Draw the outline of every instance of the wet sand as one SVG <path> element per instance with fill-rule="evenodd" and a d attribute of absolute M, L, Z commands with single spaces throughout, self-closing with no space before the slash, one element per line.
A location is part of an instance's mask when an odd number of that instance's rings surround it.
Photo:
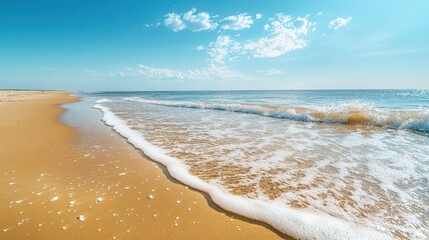
<path fill-rule="evenodd" d="M 148 159 L 113 132 L 104 135 L 80 132 L 62 123 L 58 118 L 64 110 L 57 105 L 79 100 L 63 92 L 0 92 L 0 239 L 281 239 L 287 237 L 267 226 L 227 212 L 214 205 L 206 194 L 190 189 L 171 178 L 163 167 Z"/>

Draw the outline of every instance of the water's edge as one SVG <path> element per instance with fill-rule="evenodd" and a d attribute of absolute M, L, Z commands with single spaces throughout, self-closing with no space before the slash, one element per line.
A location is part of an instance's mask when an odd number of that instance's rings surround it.
<path fill-rule="evenodd" d="M 248 218 L 266 223 L 281 232 L 299 239 L 390 239 L 382 233 L 351 224 L 326 214 L 318 214 L 286 207 L 281 207 L 255 199 L 248 199 L 238 196 L 232 195 L 191 175 L 180 161 L 166 155 L 163 150 L 146 141 L 139 133 L 129 128 L 124 121 L 119 118 L 108 108 L 100 104 L 103 101 L 99 101 L 92 107 L 101 111 L 103 115 L 102 120 L 106 125 L 110 127 L 135 147 L 140 150 L 152 160 L 165 166 L 172 177 L 185 184 L 191 187 L 208 194 L 215 204 L 226 210 Z"/>

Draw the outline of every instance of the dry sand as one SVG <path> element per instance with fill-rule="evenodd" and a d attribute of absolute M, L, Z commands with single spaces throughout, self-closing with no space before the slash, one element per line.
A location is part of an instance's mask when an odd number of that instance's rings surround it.
<path fill-rule="evenodd" d="M 62 123 L 57 119 L 64 110 L 56 105 L 78 100 L 67 93 L 57 92 L 0 91 L 0 239 L 280 239 L 285 237 L 266 225 L 254 222 L 222 210 L 214 205 L 206 195 L 191 189 L 170 178 L 164 168 L 146 158 L 114 133 L 97 136 L 78 132 Z M 148 195 L 154 197 L 149 200 Z"/>

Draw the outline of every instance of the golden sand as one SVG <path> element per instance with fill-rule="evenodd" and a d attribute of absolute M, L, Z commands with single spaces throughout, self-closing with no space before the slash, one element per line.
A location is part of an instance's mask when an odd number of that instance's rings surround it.
<path fill-rule="evenodd" d="M 252 221 L 224 211 L 213 204 L 207 195 L 191 189 L 170 178 L 164 168 L 146 158 L 115 134 L 99 136 L 77 132 L 59 121 L 58 117 L 64 110 L 56 105 L 78 100 L 67 93 L 53 92 L 0 91 L 0 239 L 280 239 L 285 237 L 266 225 Z"/>

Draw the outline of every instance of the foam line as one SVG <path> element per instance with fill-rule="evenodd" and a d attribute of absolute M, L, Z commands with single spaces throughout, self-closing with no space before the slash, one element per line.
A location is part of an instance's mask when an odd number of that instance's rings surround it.
<path fill-rule="evenodd" d="M 150 158 L 166 166 L 171 176 L 189 186 L 208 193 L 216 204 L 227 210 L 250 218 L 268 223 L 276 229 L 286 234 L 299 239 L 390 239 L 388 236 L 377 231 L 362 227 L 331 216 L 322 212 L 318 213 L 295 209 L 285 206 L 281 206 L 255 199 L 249 199 L 244 197 L 233 195 L 218 186 L 211 185 L 194 176 L 189 173 L 186 166 L 180 160 L 171 157 L 166 154 L 164 150 L 150 143 L 137 131 L 133 130 L 127 126 L 126 122 L 115 115 L 109 108 L 98 103 L 93 106 L 93 107 L 102 111 L 103 115 L 102 119 L 106 125 L 110 126 L 130 143 L 142 151 Z"/>
<path fill-rule="evenodd" d="M 123 100 L 148 104 L 172 107 L 217 110 L 260 115 L 260 116 L 300 121 L 313 122 L 351 124 L 361 124 L 379 126 L 397 129 L 407 129 L 424 132 L 429 132 L 429 109 L 409 110 L 381 110 L 367 104 L 356 102 L 346 103 L 335 106 L 315 107 L 289 107 L 249 104 L 201 102 L 193 101 L 179 101 L 153 100 L 136 97 L 128 97 Z"/>

